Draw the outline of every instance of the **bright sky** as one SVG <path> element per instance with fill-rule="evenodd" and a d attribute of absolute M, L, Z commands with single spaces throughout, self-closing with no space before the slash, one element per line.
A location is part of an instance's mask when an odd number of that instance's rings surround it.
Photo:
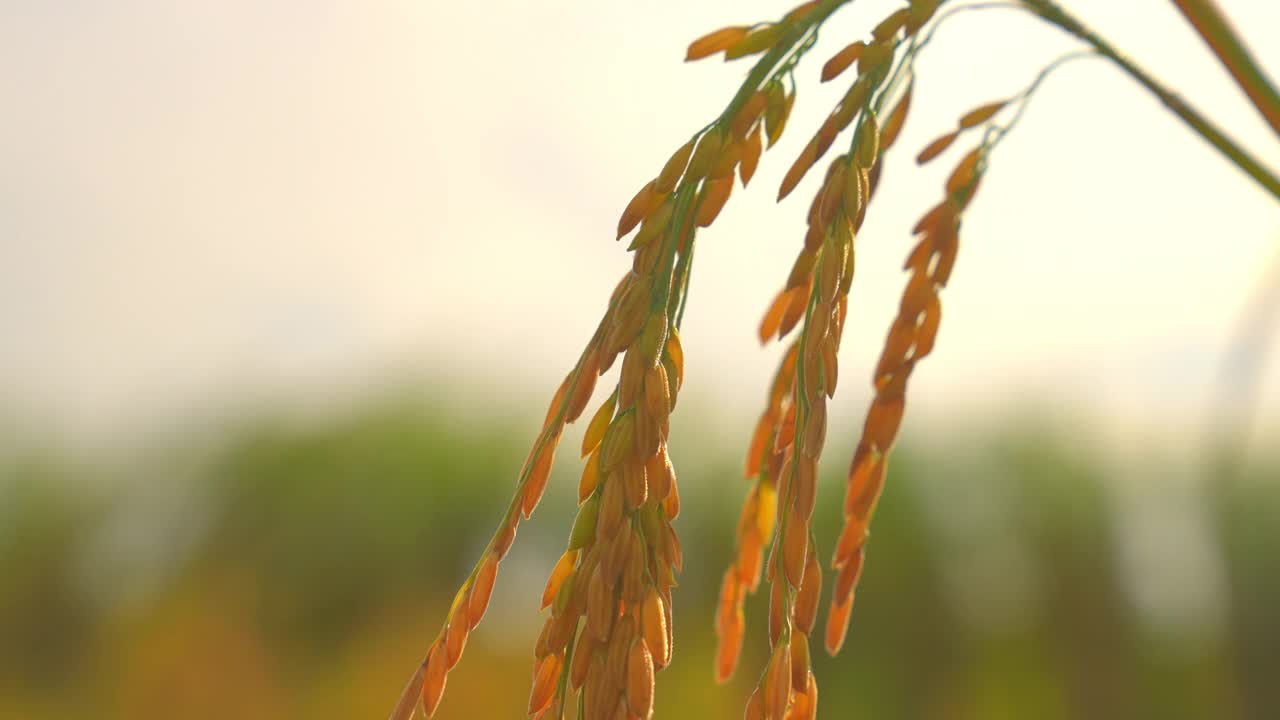
<path fill-rule="evenodd" d="M 445 383 L 549 396 L 599 318 L 610 290 L 629 262 L 611 236 L 618 212 L 675 148 L 725 106 L 748 65 L 681 62 L 687 42 L 712 28 L 779 17 L 789 5 L 759 0 L 620 2 L 434 2 L 422 0 L 176 3 L 156 0 L 62 3 L 19 1 L 0 7 L 0 410 L 72 433 L 99 434 L 201 414 L 233 398 L 267 394 L 301 398 L 375 382 L 387 369 L 412 370 Z M 1238 312 L 1280 246 L 1280 208 L 1109 65 L 1086 61 L 1051 79 L 1014 136 L 1002 146 L 967 222 L 937 351 L 913 381 L 914 413 L 961 416 L 1040 399 L 1153 425 L 1193 425 L 1205 412 Z M 845 87 L 817 87 L 820 63 L 900 3 L 861 0 L 828 24 L 818 50 L 800 69 L 801 94 L 787 135 L 746 192 L 737 192 L 715 227 L 701 236 L 684 336 L 695 395 L 735 412 L 755 414 L 778 352 L 755 344 L 754 326 L 799 248 L 812 177 L 780 207 L 771 201 L 783 172 Z M 1072 43 L 1012 10 L 959 16 L 923 58 L 913 113 L 862 235 L 842 372 L 847 413 L 861 412 L 869 370 L 897 302 L 910 226 L 939 196 L 947 161 L 921 172 L 909 156 L 974 105 L 1011 94 Z M 1067 4 L 1280 169 L 1280 145 L 1165 0 L 1078 0 Z M 1280 3 L 1223 0 L 1262 63 L 1280 74 Z M 1280 407 L 1280 350 L 1272 353 L 1261 405 L 1271 419 Z"/>

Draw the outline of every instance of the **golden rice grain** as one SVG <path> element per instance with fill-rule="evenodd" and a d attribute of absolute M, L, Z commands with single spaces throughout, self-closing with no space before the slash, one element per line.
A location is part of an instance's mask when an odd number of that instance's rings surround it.
<path fill-rule="evenodd" d="M 547 432 L 552 426 L 561 411 L 569 389 L 575 374 L 571 372 L 562 382 L 555 393 L 546 413 L 543 426 L 543 432 Z"/>
<path fill-rule="evenodd" d="M 698 209 L 696 215 L 696 222 L 699 227 L 707 227 L 712 224 L 726 203 L 732 191 L 734 180 L 732 175 L 718 177 L 706 181 L 698 201 Z"/>
<path fill-rule="evenodd" d="M 820 394 L 811 405 L 809 415 L 806 419 L 805 432 L 801 446 L 803 460 L 796 461 L 801 465 L 805 465 L 816 460 L 821 453 L 825 441 L 827 421 L 826 406 L 823 398 Z M 811 382 L 817 384 L 816 376 Z"/>
<path fill-rule="evenodd" d="M 726 61 L 732 60 L 766 51 L 776 43 L 785 27 L 780 24 L 762 26 L 752 30 L 744 37 L 725 50 L 725 57 Z"/>
<path fill-rule="evenodd" d="M 895 43 L 885 40 L 880 40 L 867 45 L 858 60 L 858 71 L 860 76 L 872 76 L 876 74 L 892 60 L 896 47 Z"/>
<path fill-rule="evenodd" d="M 780 423 L 777 426 L 777 433 L 774 439 L 774 446 L 775 452 L 780 453 L 790 447 L 794 438 L 796 418 L 795 404 L 793 402 L 788 408 Z"/>
<path fill-rule="evenodd" d="M 590 717 L 605 717 L 602 713 L 607 712 L 606 708 L 612 703 L 614 694 L 607 686 L 607 679 L 604 673 L 604 659 L 602 653 L 595 653 L 587 673 L 583 688 L 584 704 Z"/>
<path fill-rule="evenodd" d="M 581 689 L 586 679 L 588 671 L 591 665 L 591 661 L 595 653 L 595 642 L 589 633 L 583 632 L 578 634 L 578 639 L 574 649 L 570 671 L 570 687 L 575 690 Z"/>
<path fill-rule="evenodd" d="M 675 384 L 677 391 L 682 384 L 684 369 L 684 353 L 678 331 L 674 328 L 670 328 L 666 345 L 666 355 L 671 358 L 672 366 L 675 371 Z M 671 393 L 671 400 L 674 402 L 675 393 Z M 672 373 L 668 372 L 668 378 L 670 381 Z"/>
<path fill-rule="evenodd" d="M 609 426 L 601 443 L 602 453 L 600 468 L 602 472 L 607 473 L 619 465 L 622 460 L 629 455 L 634 436 L 636 422 L 634 409 L 628 409 L 620 413 Z"/>
<path fill-rule="evenodd" d="M 817 142 L 811 141 L 796 159 L 786 174 L 781 184 L 777 198 L 779 201 L 786 197 L 799 183 L 817 160 L 819 155 Z"/>
<path fill-rule="evenodd" d="M 602 567 L 597 567 L 590 577 L 587 587 L 587 614 L 586 629 L 599 643 L 608 641 L 614 615 L 614 608 L 611 596 L 611 590 L 606 583 L 605 572 Z"/>
<path fill-rule="evenodd" d="M 758 127 L 746 137 L 743 143 L 739 168 L 739 174 L 743 187 L 747 186 L 756 171 L 762 151 L 762 130 Z"/>
<path fill-rule="evenodd" d="M 864 439 L 881 452 L 887 452 L 891 446 L 899 428 L 903 414 L 905 405 L 901 399 L 885 402 L 878 398 L 872 404 L 865 423 L 863 433 Z"/>
<path fill-rule="evenodd" d="M 768 412 L 758 420 L 749 446 L 744 467 L 746 478 L 753 478 L 759 475 L 767 444 L 776 432 L 772 418 Z"/>
<path fill-rule="evenodd" d="M 560 584 L 555 593 L 550 605 L 554 617 L 559 618 L 566 615 L 575 618 L 580 615 L 582 608 L 573 602 L 578 595 L 575 591 L 577 570 L 571 567 L 568 573 Z"/>
<path fill-rule="evenodd" d="M 628 608 L 637 607 L 642 600 L 645 580 L 645 551 L 643 547 L 644 541 L 636 541 L 630 545 L 630 556 L 623 569 L 620 593 L 624 606 Z"/>
<path fill-rule="evenodd" d="M 774 649 L 765 678 L 764 693 L 764 707 L 766 720 L 783 720 L 787 706 L 790 700 L 791 689 L 791 655 L 789 645 L 785 644 L 777 644 Z"/>
<path fill-rule="evenodd" d="M 844 642 L 847 633 L 849 620 L 852 607 L 852 596 L 834 598 L 829 611 L 825 636 L 825 646 L 828 654 L 834 656 L 838 653 Z"/>
<path fill-rule="evenodd" d="M 499 559 L 503 558 L 509 550 L 515 538 L 518 525 L 519 515 L 510 518 L 499 530 L 494 536 L 493 551 L 494 555 Z"/>
<path fill-rule="evenodd" d="M 551 655 L 563 656 L 568 644 L 573 638 L 573 632 L 577 627 L 577 612 L 568 611 L 568 600 L 572 593 L 565 591 L 563 595 L 564 601 L 556 606 L 560 614 L 553 615 L 549 622 L 547 636 L 547 652 Z M 571 574 L 566 583 L 573 584 L 574 578 Z"/>
<path fill-rule="evenodd" d="M 863 168 L 871 168 L 876 162 L 879 151 L 880 133 L 878 121 L 875 112 L 868 108 L 863 111 L 864 122 L 858 133 L 858 145 L 855 157 L 859 166 Z"/>
<path fill-rule="evenodd" d="M 650 181 L 639 190 L 625 208 L 618 222 L 617 235 L 619 239 L 631 231 L 641 220 L 652 212 L 661 202 L 662 198 L 655 190 L 655 181 Z"/>
<path fill-rule="evenodd" d="M 809 0 L 792 9 L 783 19 L 783 24 L 797 23 L 803 20 L 819 6 L 821 0 Z"/>
<path fill-rule="evenodd" d="M 625 508 L 625 489 L 619 472 L 615 470 L 609 474 L 603 482 L 603 489 L 600 501 L 600 506 L 596 523 L 596 536 L 598 540 L 612 538 L 615 532 L 623 520 Z"/>
<path fill-rule="evenodd" d="M 820 563 L 816 552 L 811 550 L 806 560 L 806 566 L 794 609 L 794 622 L 797 629 L 805 633 L 811 633 L 815 625 L 818 607 L 820 601 L 822 584 L 822 575 Z"/>
<path fill-rule="evenodd" d="M 913 88 L 913 84 L 909 84 L 902 97 L 890 112 L 885 121 L 881 134 L 881 147 L 886 150 L 893 146 L 901 132 L 910 109 Z"/>
<path fill-rule="evenodd" d="M 791 637 L 791 676 L 792 688 L 795 693 L 805 693 L 808 689 L 808 681 L 811 665 L 808 635 L 802 631 L 793 633 Z"/>
<path fill-rule="evenodd" d="M 673 474 L 669 476 L 671 483 L 671 488 L 668 494 L 662 501 L 662 507 L 665 515 L 668 520 L 674 520 L 680 514 L 680 502 L 679 493 L 676 480 L 677 476 Z"/>
<path fill-rule="evenodd" d="M 421 695 L 425 715 L 429 718 L 434 715 L 443 694 L 447 679 L 447 670 L 442 643 L 438 640 L 432 646 L 428 653 Z"/>
<path fill-rule="evenodd" d="M 766 578 L 771 584 L 768 623 L 769 641 L 771 646 L 776 646 L 781 638 L 782 631 L 788 620 L 785 605 L 785 592 L 782 583 L 777 581 L 776 572 L 777 564 L 775 560 L 779 544 L 775 543 L 766 562 L 767 569 Z"/>
<path fill-rule="evenodd" d="M 856 469 L 850 478 L 845 506 L 846 526 L 854 528 L 851 532 L 850 545 L 840 544 L 837 549 L 851 552 L 860 546 L 869 520 L 868 511 L 882 490 L 886 473 L 886 464 L 882 455 L 868 447 L 867 454 L 856 463 Z M 847 556 L 837 555 L 837 563 L 847 562 Z"/>
<path fill-rule="evenodd" d="M 464 613 L 454 613 L 448 622 L 445 633 L 445 647 L 446 669 L 451 670 L 461 657 L 465 647 L 470 628 Z"/>
<path fill-rule="evenodd" d="M 1006 106 L 1007 101 L 997 101 L 980 106 L 962 115 L 958 122 L 959 127 L 963 129 L 973 128 L 987 121 Z"/>
<path fill-rule="evenodd" d="M 617 393 L 615 392 L 604 402 L 593 416 L 584 432 L 582 444 L 582 456 L 584 457 L 591 453 L 599 446 L 611 422 L 617 403 Z"/>
<path fill-rule="evenodd" d="M 651 586 L 647 589 L 641 612 L 643 638 L 650 651 L 655 666 L 659 668 L 665 667 L 670 661 L 670 645 L 668 641 L 668 632 L 665 606 L 661 597 L 655 588 Z"/>
<path fill-rule="evenodd" d="M 681 544 L 670 523 L 664 525 L 666 538 L 666 545 L 669 550 L 663 554 L 676 571 L 682 571 L 683 567 L 683 553 Z"/>
<path fill-rule="evenodd" d="M 545 609 L 549 607 L 560 591 L 566 578 L 573 572 L 578 556 L 578 552 L 574 550 L 564 552 L 552 570 L 543 593 L 540 609 Z"/>
<path fill-rule="evenodd" d="M 636 419 L 632 450 L 634 457 L 647 458 L 657 451 L 663 439 L 661 425 L 649 415 L 643 405 L 634 407 Z"/>
<path fill-rule="evenodd" d="M 866 544 L 865 540 L 866 532 L 865 525 L 860 525 L 857 532 L 862 536 L 861 542 L 855 541 L 852 545 L 853 549 L 845 556 L 840 558 L 838 573 L 833 591 L 833 598 L 851 596 L 854 588 L 860 576 L 864 561 Z M 879 482 L 875 490 L 867 493 L 864 497 L 872 499 L 869 504 L 873 505 L 879 493 Z M 870 508 L 857 508 L 854 513 L 861 517 L 869 517 Z M 873 470 L 873 477 L 883 478 L 883 473 Z M 883 467 L 883 460 L 877 460 L 877 467 Z"/>
<path fill-rule="evenodd" d="M 651 368 L 646 375 L 644 382 L 644 397 L 646 409 L 653 418 L 666 418 L 670 413 L 669 390 L 670 386 L 667 379 L 664 367 L 660 364 Z"/>
<path fill-rule="evenodd" d="M 903 293 L 899 307 L 900 317 L 911 320 L 917 318 L 927 305 L 936 295 L 932 280 L 926 272 L 918 271 L 913 273 Z"/>
<path fill-rule="evenodd" d="M 838 383 L 837 343 L 833 336 L 829 336 L 822 344 L 822 357 L 823 385 L 829 398 L 833 397 Z"/>
<path fill-rule="evenodd" d="M 545 489 L 554 460 L 559 438 L 557 435 L 545 443 L 537 455 L 527 479 L 522 500 L 522 513 L 525 518 L 529 518 L 539 502 Z"/>
<path fill-rule="evenodd" d="M 917 333 L 913 358 L 918 360 L 926 356 L 931 352 L 935 342 L 941 319 L 941 304 L 935 292 L 930 298 L 924 309 L 924 314 Z"/>
<path fill-rule="evenodd" d="M 805 703 L 801 711 L 798 712 L 794 720 L 815 720 L 818 703 L 818 692 L 815 675 L 810 671 L 808 681 L 808 688 L 804 695 Z"/>
<path fill-rule="evenodd" d="M 654 192 L 665 195 L 673 191 L 680 178 L 684 173 L 694 149 L 694 141 L 690 140 L 675 151 L 665 164 L 654 182 Z"/>
<path fill-rule="evenodd" d="M 635 631 L 632 616 L 628 613 L 620 616 L 615 622 L 614 629 L 609 639 L 605 662 L 605 674 L 619 691 L 625 691 L 627 675 L 627 668 L 632 644 L 635 639 Z"/>
<path fill-rule="evenodd" d="M 767 93 L 761 89 L 752 94 L 734 118 L 731 129 L 731 136 L 739 140 L 744 139 L 750 130 L 756 126 L 763 114 L 768 102 Z"/>
<path fill-rule="evenodd" d="M 560 666 L 562 657 L 553 655 L 541 659 L 535 670 L 535 676 L 528 706 L 528 715 L 535 715 L 550 704 L 555 691 L 555 685 L 559 677 Z"/>
<path fill-rule="evenodd" d="M 983 155 L 983 148 L 979 147 L 966 154 L 958 164 L 946 181 L 946 190 L 949 196 L 959 196 L 964 192 L 975 182 L 978 165 Z"/>
<path fill-rule="evenodd" d="M 674 470 L 664 448 L 647 460 L 645 468 L 648 485 L 649 497 L 660 502 L 670 493 L 674 475 Z"/>
<path fill-rule="evenodd" d="M 668 195 L 653 212 L 644 218 L 639 230 L 633 238 L 627 250 L 634 250 L 648 248 L 669 229 L 675 206 L 675 200 Z"/>
<path fill-rule="evenodd" d="M 599 360 L 599 349 L 593 344 L 585 356 L 574 376 L 566 402 L 564 419 L 566 423 L 575 422 L 586 408 L 594 391 L 598 376 Z"/>
<path fill-rule="evenodd" d="M 851 86 L 842 99 L 835 115 L 839 118 L 835 123 L 840 130 L 847 128 L 853 119 L 861 111 L 867 108 L 867 100 L 875 89 L 875 79 L 867 76 L 860 76 Z"/>
<path fill-rule="evenodd" d="M 734 617 L 722 628 L 718 641 L 715 670 L 717 683 L 725 683 L 734 673 L 740 657 L 744 635 L 744 622 L 741 607 L 736 606 L 729 608 Z"/>
<path fill-rule="evenodd" d="M 652 657 L 644 640 L 638 636 L 632 642 L 627 665 L 626 699 L 631 712 L 643 718 L 648 718 L 652 712 L 654 684 L 654 666 Z"/>
<path fill-rule="evenodd" d="M 796 471 L 792 483 L 794 495 L 794 505 L 802 522 L 807 524 L 812 514 L 816 504 L 816 486 L 817 460 L 812 457 L 801 456 L 796 459 Z"/>
<path fill-rule="evenodd" d="M 421 690 L 426 672 L 427 662 L 425 658 L 410 679 L 390 715 L 388 720 L 411 720 L 416 711 L 416 706 L 421 700 Z"/>
<path fill-rule="evenodd" d="M 795 296 L 792 291 L 784 289 L 775 298 L 766 312 L 759 327 L 758 333 L 761 343 L 767 343 L 770 338 L 777 334 L 783 318 Z"/>
<path fill-rule="evenodd" d="M 708 177 L 712 179 L 718 179 L 733 175 L 735 172 L 741 156 L 741 149 L 739 141 L 732 136 L 722 143 L 721 148 L 709 170 Z"/>
<path fill-rule="evenodd" d="M 856 61 L 860 58 L 866 47 L 866 42 L 859 40 L 848 45 L 830 58 L 824 65 L 821 72 L 821 82 L 827 82 L 837 77 Z"/>
<path fill-rule="evenodd" d="M 744 26 L 735 26 L 720 29 L 707 34 L 693 41 L 687 48 L 686 61 L 692 61 L 704 58 L 724 51 L 739 42 L 748 35 L 749 28 Z"/>
<path fill-rule="evenodd" d="M 583 503 L 578 512 L 570 535 L 569 550 L 575 550 L 586 547 L 595 535 L 602 498 L 598 495 L 593 495 Z"/>
<path fill-rule="evenodd" d="M 795 589 L 800 586 L 803 577 L 809 546 L 808 523 L 793 501 L 789 506 L 787 523 L 783 539 L 783 566 L 787 580 Z"/>
<path fill-rule="evenodd" d="M 792 290 L 794 295 L 782 317 L 778 330 L 779 339 L 785 336 L 793 329 L 803 317 L 809 301 L 809 287 L 802 285 Z"/>
<path fill-rule="evenodd" d="M 788 276 L 785 287 L 790 290 L 799 290 L 810 283 L 817 258 L 817 252 L 806 248 L 799 253 Z"/>
<path fill-rule="evenodd" d="M 923 165 L 939 155 L 943 152 L 955 141 L 958 136 L 958 132 L 953 131 L 942 136 L 929 143 L 919 154 L 916 159 L 917 164 Z"/>
<path fill-rule="evenodd" d="M 647 497 L 648 488 L 645 469 L 643 465 L 632 463 L 625 463 L 622 467 L 622 479 L 627 510 L 633 510 L 639 507 Z"/>
<path fill-rule="evenodd" d="M 470 626 L 474 628 L 481 620 L 487 609 L 496 577 L 498 565 L 498 557 L 496 553 L 491 553 L 485 559 L 477 576 L 471 591 L 467 611 L 467 615 Z"/>
<path fill-rule="evenodd" d="M 649 306 L 649 288 L 637 286 L 634 292 L 630 293 L 621 303 L 614 314 L 614 321 L 605 341 L 605 351 L 611 353 L 618 353 L 631 344 L 640 333 L 647 319 Z"/>
<path fill-rule="evenodd" d="M 695 181 L 706 177 L 720 152 L 722 140 L 721 135 L 714 129 L 703 134 L 699 140 L 686 170 L 686 180 Z"/>
<path fill-rule="evenodd" d="M 772 147 L 777 142 L 786 126 L 795 98 L 795 92 L 787 93 L 780 82 L 774 82 L 767 89 L 767 101 L 765 113 L 765 130 L 768 141 L 768 146 Z"/>
<path fill-rule="evenodd" d="M 646 362 L 639 352 L 626 352 L 619 377 L 618 392 L 618 404 L 622 407 L 631 407 L 639 396 L 642 390 L 643 381 L 646 373 Z"/>
<path fill-rule="evenodd" d="M 820 127 L 813 140 L 813 161 L 820 159 L 829 149 L 838 135 L 842 128 L 839 119 L 834 116 L 829 116 Z"/>

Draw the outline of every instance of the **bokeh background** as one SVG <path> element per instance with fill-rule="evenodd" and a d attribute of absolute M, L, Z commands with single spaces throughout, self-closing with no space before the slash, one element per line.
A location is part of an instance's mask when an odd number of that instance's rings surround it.
<path fill-rule="evenodd" d="M 766 0 L 625 3 L 553 2 L 35 2 L 0 2 L 0 718 L 384 718 L 496 522 L 552 392 L 588 337 L 626 260 L 610 234 L 623 204 L 681 142 L 728 102 L 746 66 L 681 62 L 686 43 L 708 29 L 780 16 L 789 6 Z M 938 350 L 918 373 L 843 655 L 816 660 L 825 718 L 1271 718 L 1280 706 L 1280 355 L 1265 340 L 1276 331 L 1280 215 L 1270 200 L 1109 66 L 1086 61 L 1055 75 L 997 155 L 966 228 Z M 659 718 L 736 718 L 766 656 L 762 597 L 748 604 L 748 644 L 736 678 L 713 687 L 711 613 L 744 487 L 740 461 L 779 351 L 754 343 L 754 326 L 799 248 L 810 178 L 788 203 L 772 202 L 782 172 L 845 88 L 816 85 L 820 62 L 896 6 L 888 0 L 861 0 L 829 22 L 809 63 L 788 134 L 700 243 L 684 334 L 688 379 L 671 438 L 685 508 L 677 523 L 687 557 L 676 602 L 677 658 L 658 678 Z M 844 468 L 868 400 L 870 370 L 897 302 L 910 225 L 938 196 L 947 165 L 917 170 L 910 155 L 972 106 L 1013 93 L 1071 43 L 1012 10 L 958 16 L 922 59 L 913 112 L 863 232 L 816 526 L 820 540 L 834 542 Z M 579 464 L 563 452 L 546 498 L 503 566 L 491 610 L 453 675 L 438 718 L 520 717 L 525 704 L 541 586 L 569 531 Z M 1280 145 L 1164 0 L 1078 0 L 1069 5 L 1277 167 Z M 1242 0 L 1222 3 L 1265 66 L 1280 70 L 1280 5 Z"/>

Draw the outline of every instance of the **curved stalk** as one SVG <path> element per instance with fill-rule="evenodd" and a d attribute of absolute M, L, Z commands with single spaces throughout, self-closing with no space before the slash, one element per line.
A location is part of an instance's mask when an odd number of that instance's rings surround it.
<path fill-rule="evenodd" d="M 1205 140 L 1270 194 L 1276 201 L 1280 203 L 1280 179 L 1205 117 L 1105 40 L 1063 9 L 1052 0 L 1022 0 L 1026 5 L 1042 19 L 1087 43 L 1154 95 L 1186 125 Z"/>
<path fill-rule="evenodd" d="M 1280 136 L 1280 95 L 1232 27 L 1229 21 L 1214 0 L 1171 0 L 1223 65 L 1276 134 Z"/>

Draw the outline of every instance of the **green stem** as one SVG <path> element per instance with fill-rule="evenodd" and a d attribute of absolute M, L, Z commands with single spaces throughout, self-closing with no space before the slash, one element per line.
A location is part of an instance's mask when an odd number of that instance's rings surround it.
<path fill-rule="evenodd" d="M 1043 19 L 1087 43 L 1154 95 L 1181 120 L 1276 199 L 1280 202 L 1280 180 L 1210 121 L 1105 40 L 1065 11 L 1052 0 L 1022 0 L 1028 7 Z"/>
<path fill-rule="evenodd" d="M 1225 67 L 1275 133 L 1280 136 L 1280 95 L 1233 29 L 1225 15 L 1213 0 L 1171 0 Z"/>

